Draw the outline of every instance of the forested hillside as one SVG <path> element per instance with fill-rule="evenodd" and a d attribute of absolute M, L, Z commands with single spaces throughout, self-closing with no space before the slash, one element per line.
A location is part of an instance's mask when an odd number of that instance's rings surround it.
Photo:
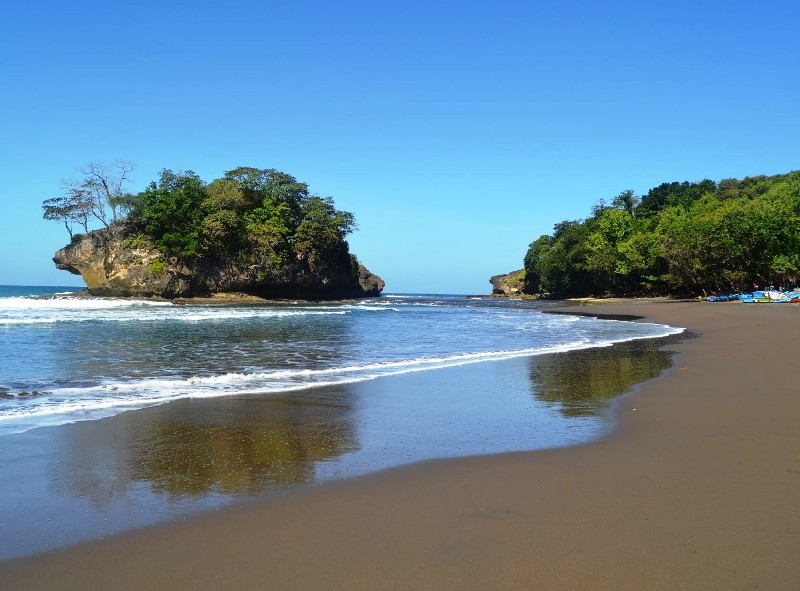
<path fill-rule="evenodd" d="M 752 290 L 755 284 L 760 286 L 796 284 L 800 276 L 800 170 L 787 174 L 712 181 L 663 183 L 640 197 L 626 190 L 608 202 L 600 200 L 586 219 L 557 223 L 551 235 L 543 235 L 531 244 L 525 258 L 525 293 L 558 297 L 571 296 L 650 295 L 665 294 L 688 295 Z"/>

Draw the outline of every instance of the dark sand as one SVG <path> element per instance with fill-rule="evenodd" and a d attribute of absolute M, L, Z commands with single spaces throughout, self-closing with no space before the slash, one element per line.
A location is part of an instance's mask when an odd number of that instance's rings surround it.
<path fill-rule="evenodd" d="M 0 565 L 0 587 L 11 589 L 728 589 L 800 589 L 800 373 L 796 367 L 800 346 L 800 309 L 797 305 L 619 302 L 582 307 L 581 312 L 642 315 L 654 321 L 686 327 L 701 336 L 669 347 L 679 351 L 674 369 L 618 403 L 619 428 L 600 442 L 571 448 L 427 462 L 303 491 L 261 503 L 215 513 Z"/>

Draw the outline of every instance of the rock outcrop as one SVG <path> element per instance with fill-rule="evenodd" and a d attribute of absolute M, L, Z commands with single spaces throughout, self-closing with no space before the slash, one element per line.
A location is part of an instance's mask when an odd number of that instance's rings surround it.
<path fill-rule="evenodd" d="M 525 270 L 519 270 L 506 274 L 496 275 L 490 278 L 492 286 L 492 295 L 510 297 L 524 297 L 524 290 Z"/>
<path fill-rule="evenodd" d="M 116 225 L 109 228 L 93 231 L 76 239 L 69 245 L 57 251 L 53 259 L 57 268 L 81 275 L 91 295 L 122 297 L 159 297 L 168 299 L 206 296 L 217 293 L 242 293 L 267 298 L 329 299 L 378 296 L 384 287 L 384 280 L 370 272 L 352 257 L 343 257 L 340 264 L 313 270 L 307 260 L 297 260 L 278 268 L 267 265 L 259 267 L 245 266 L 235 261 L 210 258 L 194 262 L 166 256 L 156 248 L 150 240 L 125 225 Z"/>

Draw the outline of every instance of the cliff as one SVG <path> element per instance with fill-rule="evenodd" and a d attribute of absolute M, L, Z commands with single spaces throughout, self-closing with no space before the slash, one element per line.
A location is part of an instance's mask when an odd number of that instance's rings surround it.
<path fill-rule="evenodd" d="M 526 273 L 523 269 L 506 274 L 496 275 L 490 278 L 490 282 L 492 285 L 492 295 L 510 297 L 524 297 L 524 282 Z"/>
<path fill-rule="evenodd" d="M 57 251 L 53 259 L 58 269 L 81 275 L 90 293 L 97 296 L 178 298 L 205 296 L 216 293 L 244 293 L 266 298 L 286 298 L 327 299 L 378 296 L 384 287 L 383 280 L 369 271 L 352 257 L 342 257 L 339 262 L 319 269 L 300 256 L 276 269 L 268 263 L 264 266 L 246 265 L 231 257 L 225 258 L 206 257 L 201 261 L 182 260 L 177 257 L 167 257 L 147 238 L 124 225 L 116 225 L 109 228 L 94 231 L 82 236 L 69 245 Z"/>

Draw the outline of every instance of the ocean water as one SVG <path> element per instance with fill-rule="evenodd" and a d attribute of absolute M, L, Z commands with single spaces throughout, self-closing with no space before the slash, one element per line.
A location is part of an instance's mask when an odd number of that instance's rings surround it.
<path fill-rule="evenodd" d="M 353 477 L 404 464 L 440 458 L 528 450 L 579 444 L 601 436 L 613 427 L 608 401 L 669 367 L 672 354 L 661 349 L 662 337 L 679 333 L 682 329 L 653 324 L 544 313 L 555 304 L 445 295 L 387 295 L 376 299 L 320 304 L 210 305 L 73 297 L 67 288 L 0 288 L 0 560 L 64 546 L 284 492 L 290 489 Z"/>
<path fill-rule="evenodd" d="M 237 305 L 201 304 L 182 305 L 164 302 L 78 297 L 65 293 L 70 288 L 14 287 L 0 287 L 0 436 L 39 427 L 103 418 L 125 411 L 188 398 L 214 398 L 248 393 L 266 396 L 321 386 L 362 382 L 393 375 L 610 345 L 614 343 L 673 334 L 681 330 L 656 324 L 603 320 L 577 316 L 545 314 L 547 303 L 445 295 L 392 295 L 344 303 Z"/>

